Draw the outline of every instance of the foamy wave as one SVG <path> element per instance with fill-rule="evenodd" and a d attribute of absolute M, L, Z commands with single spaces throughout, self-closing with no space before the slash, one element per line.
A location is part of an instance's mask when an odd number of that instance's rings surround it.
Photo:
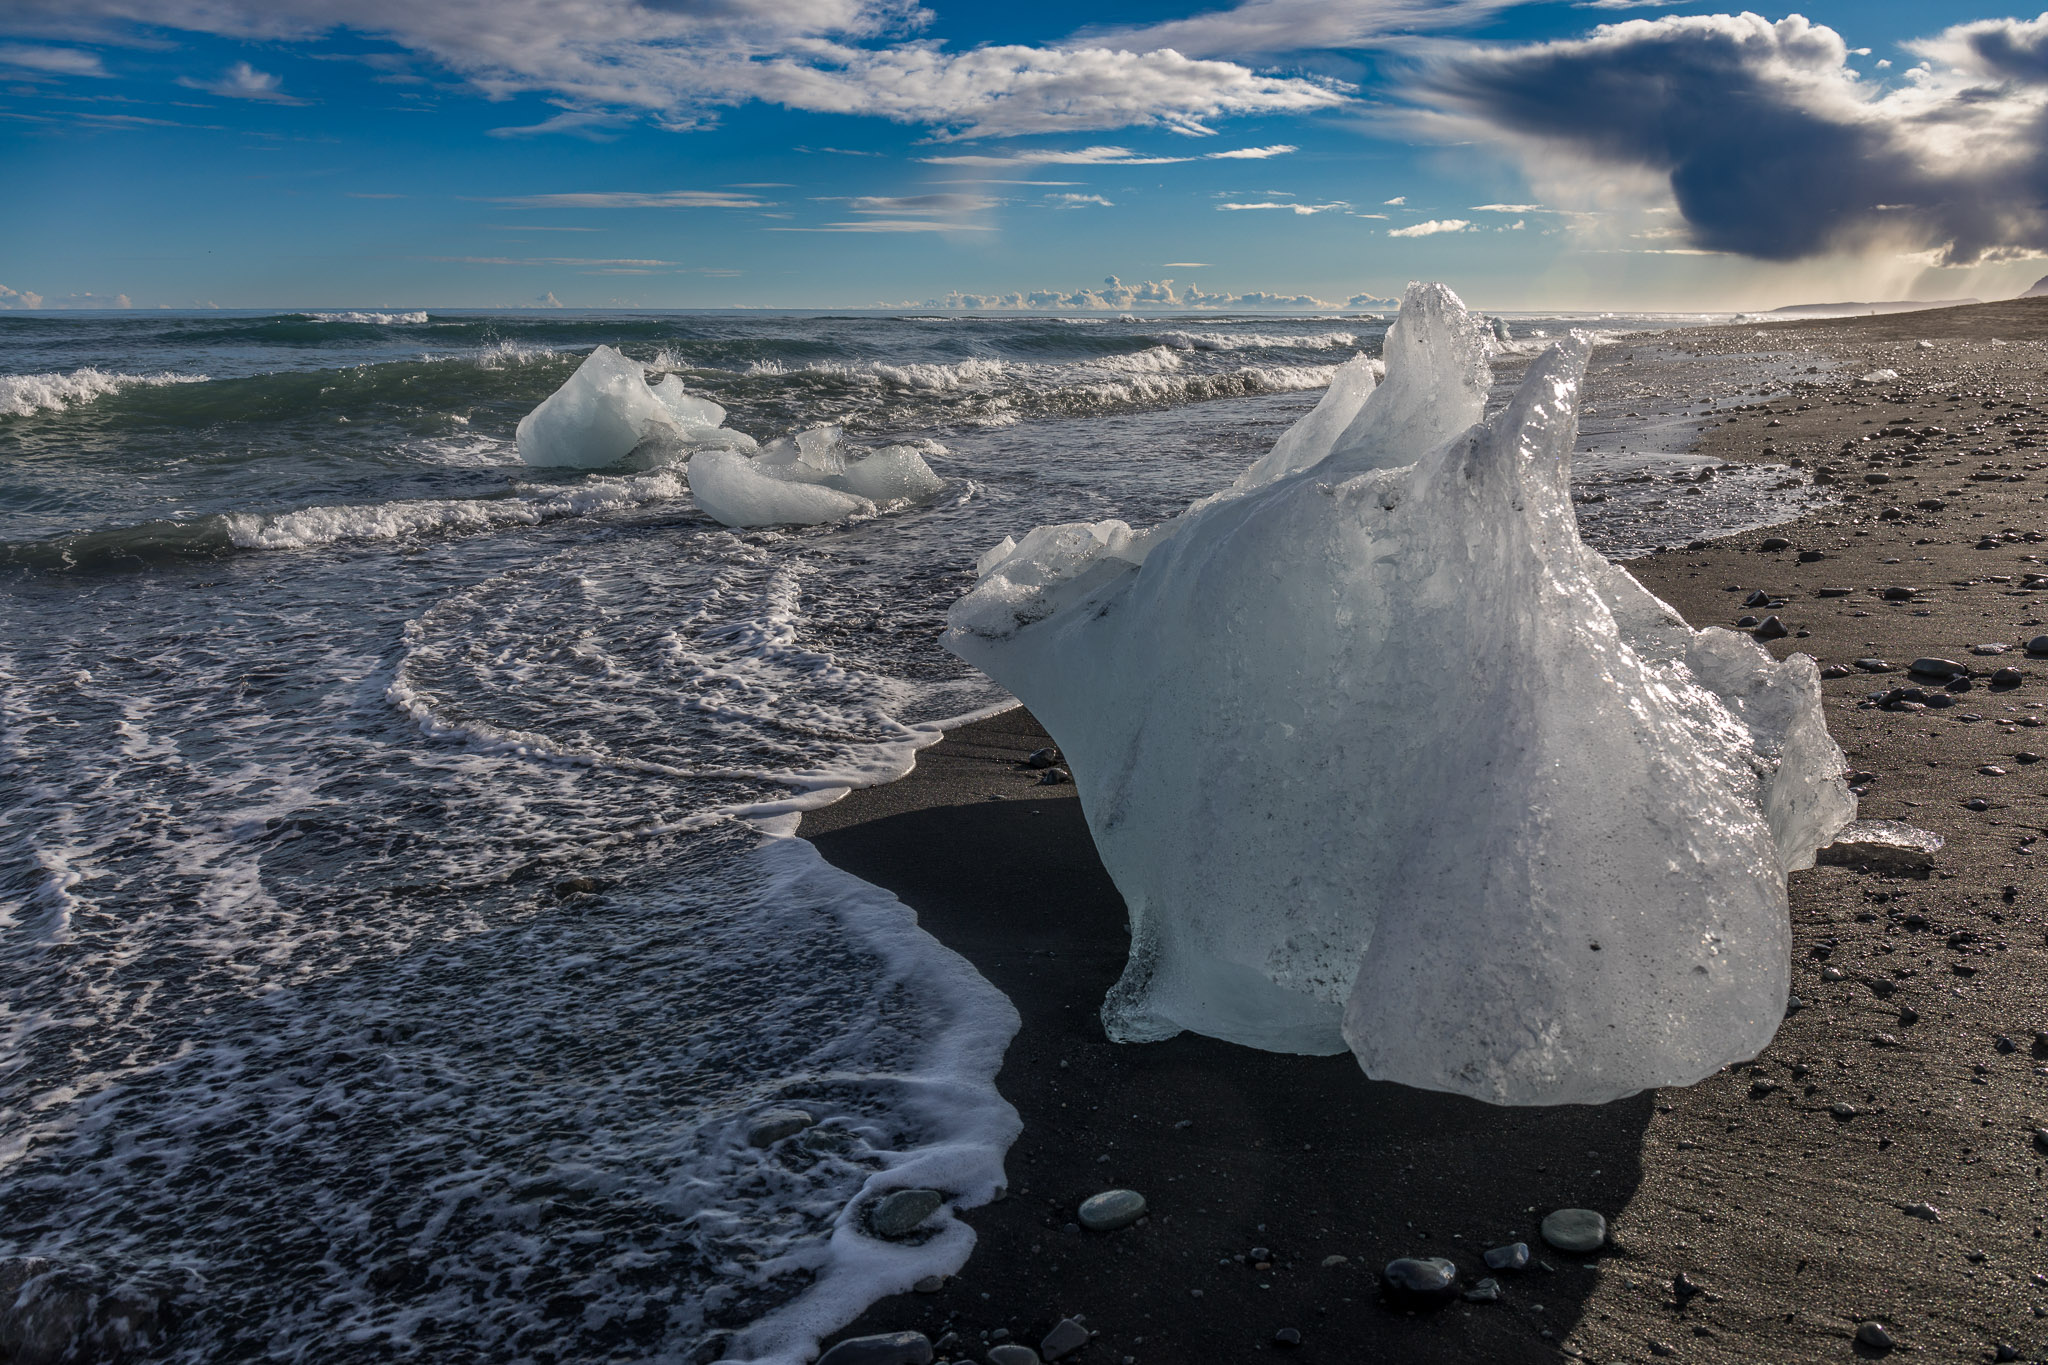
<path fill-rule="evenodd" d="M 512 525 L 533 525 L 563 517 L 592 515 L 681 498 L 687 491 L 683 479 L 667 470 L 629 478 L 600 480 L 567 489 L 522 484 L 514 497 L 497 499 L 429 500 L 315 507 L 279 514 L 227 513 L 225 517 L 230 542 L 240 549 L 307 549 L 343 542 L 387 541 L 418 534 L 483 530 Z"/>
<path fill-rule="evenodd" d="M 1158 337 L 1164 344 L 1184 350 L 1225 351 L 1249 349 L 1348 349 L 1357 347 L 1358 339 L 1355 334 L 1343 332 L 1290 335 L 1266 333 L 1229 333 L 1168 331 Z"/>
<path fill-rule="evenodd" d="M 51 373 L 0 377 L 0 415 L 29 416 L 42 411 L 54 411 L 89 402 L 128 387 L 207 382 L 205 375 L 181 375 L 165 372 L 154 375 L 134 375 L 105 372 L 92 367 L 84 367 L 69 374 Z"/>
<path fill-rule="evenodd" d="M 314 313 L 307 315 L 317 321 L 385 325 L 422 325 L 430 321 L 426 311 L 389 312 L 343 311 L 326 313 Z"/>
<path fill-rule="evenodd" d="M 496 370 L 553 359 L 559 352 L 553 347 L 525 344 L 511 340 L 499 340 L 484 348 L 475 360 L 479 369 Z"/>
<path fill-rule="evenodd" d="M 1063 408 L 1187 402 L 1314 389 L 1329 385 L 1336 366 L 1304 366 L 1300 367 L 1244 367 L 1224 372 L 1200 374 L 1136 373 L 1125 379 L 1065 386 L 1054 395 L 1054 406 Z"/>

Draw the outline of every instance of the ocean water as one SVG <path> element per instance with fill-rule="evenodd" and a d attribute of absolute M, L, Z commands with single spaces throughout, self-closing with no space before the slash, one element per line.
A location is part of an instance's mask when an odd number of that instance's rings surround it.
<path fill-rule="evenodd" d="M 827 867 L 792 831 L 802 807 L 901 774 L 948 723 L 1008 700 L 935 644 L 945 609 L 990 544 L 1047 521 L 1162 518 L 1228 481 L 1313 403 L 1336 363 L 1379 346 L 1384 319 L 936 317 L 339 311 L 279 314 L 0 314 L 0 1277 L 28 1257 L 50 1291 L 154 1306 L 131 1323 L 171 1360 L 791 1361 L 874 1298 L 964 1263 L 973 1237 L 948 1211 L 900 1245 L 862 1234 L 864 1208 L 888 1189 L 930 1184 L 965 1206 L 996 1196 L 1017 1119 L 992 1084 L 1015 1011 L 888 894 Z M 756 438 L 840 422 L 851 446 L 917 442 L 946 486 L 929 504 L 829 527 L 734 533 L 696 512 L 678 468 L 542 471 L 518 463 L 512 427 L 602 342 L 718 401 Z M 1807 358 L 1742 356 L 1708 369 L 1653 336 L 1692 317 L 1516 318 L 1500 374 L 1568 325 L 1602 329 L 1580 473 L 1587 538 L 1616 555 L 1792 516 L 1809 496 L 1769 468 L 1734 471 L 1676 497 L 1691 432 L 1718 407 L 1786 388 Z M 748 1116 L 793 1105 L 820 1122 L 767 1152 L 744 1143 Z"/>

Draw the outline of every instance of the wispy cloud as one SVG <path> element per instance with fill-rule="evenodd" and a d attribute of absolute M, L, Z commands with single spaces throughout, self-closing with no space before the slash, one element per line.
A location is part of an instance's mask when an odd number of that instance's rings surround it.
<path fill-rule="evenodd" d="M 977 212 L 998 206 L 1003 201 L 992 196 L 954 193 L 931 193 L 911 196 L 860 196 L 839 200 L 826 199 L 820 202 L 845 202 L 851 212 L 865 214 L 913 215 L 941 215 Z"/>
<path fill-rule="evenodd" d="M 1384 205 L 1393 206 L 1404 206 L 1407 202 L 1407 197 L 1403 195 L 1382 201 Z"/>
<path fill-rule="evenodd" d="M 560 257 L 518 258 L 498 256 L 430 256 L 423 259 L 435 262 L 503 266 L 606 267 L 640 269 L 677 266 L 677 262 L 655 259 L 617 258 L 566 258 Z"/>
<path fill-rule="evenodd" d="M 1449 219 L 1445 220 L 1429 220 L 1406 227 L 1388 230 L 1387 236 L 1397 238 L 1412 238 L 1467 231 L 1472 226 L 1468 220 Z"/>
<path fill-rule="evenodd" d="M 1191 285 L 1180 286 L 1170 279 L 1129 284 L 1112 274 L 1096 289 L 1018 291 L 996 294 L 954 292 L 924 302 L 925 307 L 980 311 L 1132 311 L 1152 309 L 1255 309 L 1303 312 L 1332 310 L 1341 306 L 1309 295 L 1258 291 L 1246 293 L 1210 292 Z"/>
<path fill-rule="evenodd" d="M 494 198 L 488 201 L 513 207 L 534 208 L 632 209 L 671 208 L 760 209 L 771 205 L 755 196 L 721 191 L 673 190 L 558 193 Z"/>
<path fill-rule="evenodd" d="M 506 139 L 535 137 L 550 135 L 566 135 L 597 142 L 608 142 L 616 139 L 620 128 L 634 121 L 634 116 L 614 111 L 565 110 L 537 124 L 487 129 L 487 136 Z"/>
<path fill-rule="evenodd" d="M 230 66 L 220 77 L 208 82 L 184 76 L 178 79 L 180 85 L 222 97 L 287 105 L 300 105 L 307 102 L 286 93 L 281 89 L 281 80 L 277 75 L 257 70 L 245 60 Z"/>
<path fill-rule="evenodd" d="M 1490 203 L 1470 207 L 1472 211 L 1514 213 L 1547 212 L 1543 205 L 1536 204 L 1524 204 Z"/>
<path fill-rule="evenodd" d="M 108 77 L 97 54 L 79 49 L 12 44 L 0 44 L 0 65 L 60 75 Z"/>
<path fill-rule="evenodd" d="M 1137 49 L 1164 47 L 1199 56 L 1235 56 L 1376 47 L 1401 42 L 1412 34 L 1453 31 L 1479 24 L 1493 14 L 1520 4 L 1525 0 L 1297 0 L 1244 0 L 1228 8 L 1159 23 L 1088 30 L 1087 38 Z"/>
<path fill-rule="evenodd" d="M 1090 206 L 1115 207 L 1113 202 L 1098 194 L 1076 193 L 1059 193 L 1045 196 L 1045 201 L 1052 207 L 1058 209 L 1075 209 Z"/>
<path fill-rule="evenodd" d="M 1076 149 L 1024 149 L 1002 153 L 965 153 L 920 157 L 920 161 L 930 164 L 966 166 L 1013 167 L 1040 165 L 1083 165 L 1138 166 L 1180 164 L 1204 160 L 1266 159 L 1293 153 L 1297 148 L 1285 143 L 1270 146 L 1242 148 L 1200 154 L 1177 156 L 1145 155 L 1123 146 L 1093 146 Z"/>
<path fill-rule="evenodd" d="M 765 230 L 773 232 L 869 233 L 907 233 L 973 231 L 993 231 L 989 225 L 963 223 L 939 219 L 878 219 L 838 222 L 812 226 L 775 226 Z"/>
<path fill-rule="evenodd" d="M 1312 204 L 1264 201 L 1260 202 L 1227 202 L 1215 206 L 1220 211 L 1282 210 L 1305 216 L 1346 209 L 1350 206 L 1342 201 L 1319 204 Z"/>

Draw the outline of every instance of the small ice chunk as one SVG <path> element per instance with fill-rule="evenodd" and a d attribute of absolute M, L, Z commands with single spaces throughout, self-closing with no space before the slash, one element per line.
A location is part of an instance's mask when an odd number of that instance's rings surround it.
<path fill-rule="evenodd" d="M 1386 382 L 1367 390 L 1336 436 L 1299 437 L 1309 462 L 1138 535 L 1118 520 L 1042 527 L 1021 538 L 951 610 L 945 644 L 1028 704 L 1070 760 L 1090 832 L 1131 913 L 1131 957 L 1102 1014 L 1117 1041 L 1161 1040 L 1185 1029 L 1285 1053 L 1353 1052 L 1370 1076 L 1512 1104 L 1599 1102 L 1658 1085 L 1690 1083 L 1763 1049 L 1785 1015 L 1791 947 L 1786 879 L 1854 815 L 1811 658 L 1773 659 L 1745 636 L 1690 625 L 1579 539 L 1568 477 L 1590 338 L 1576 333 L 1535 360 L 1508 406 L 1484 421 L 1487 334 L 1447 288 L 1415 285 L 1386 344 Z"/>
<path fill-rule="evenodd" d="M 645 382 L 642 367 L 610 346 L 598 345 L 564 384 L 518 423 L 516 438 L 521 459 L 536 466 L 595 468 L 617 463 L 651 435 L 676 433 L 678 424 L 673 412 Z"/>
<path fill-rule="evenodd" d="M 759 472 L 775 478 L 801 483 L 822 484 L 842 477 L 846 469 L 845 461 L 837 448 L 843 429 L 837 426 L 824 426 L 798 433 L 795 437 L 778 438 L 762 447 L 756 462 Z"/>
<path fill-rule="evenodd" d="M 976 564 L 976 572 L 978 577 L 984 578 L 1016 551 L 1017 543 L 1014 537 L 1006 536 L 1000 543 L 979 557 Z"/>
<path fill-rule="evenodd" d="M 1860 384 L 1872 385 L 1896 382 L 1900 376 L 1896 370 L 1888 368 L 1882 368 L 1860 376 L 1856 382 Z"/>
<path fill-rule="evenodd" d="M 943 487 L 943 482 L 928 466 L 913 446 L 897 445 L 884 448 L 845 467 L 844 484 L 848 490 L 878 503 L 888 501 L 929 497 Z"/>
<path fill-rule="evenodd" d="M 696 455 L 689 465 L 688 480 L 693 498 L 703 511 L 727 526 L 744 527 L 783 524 L 818 524 L 876 510 L 871 500 L 803 480 L 781 477 L 760 467 L 762 462 L 727 450 L 706 450 Z"/>
<path fill-rule="evenodd" d="M 707 398 L 687 393 L 679 375 L 669 374 L 652 387 L 652 392 L 675 417 L 679 425 L 716 428 L 722 426 L 728 414 L 723 407 Z"/>

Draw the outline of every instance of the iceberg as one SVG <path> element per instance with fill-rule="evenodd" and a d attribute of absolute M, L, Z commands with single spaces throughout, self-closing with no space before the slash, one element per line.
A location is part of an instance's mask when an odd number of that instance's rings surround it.
<path fill-rule="evenodd" d="M 692 491 L 700 508 L 727 526 L 742 527 L 782 524 L 817 524 L 877 511 L 877 504 L 927 498 L 944 486 L 912 445 L 890 446 L 849 462 L 841 448 L 842 428 L 827 425 L 768 442 L 754 458 L 709 451 L 695 457 L 689 475 Z"/>
<path fill-rule="evenodd" d="M 652 443 L 664 459 L 687 455 L 689 448 L 709 446 L 751 451 L 756 443 L 743 433 L 724 429 L 725 409 L 709 400 L 687 394 L 678 376 L 668 375 L 656 386 L 647 384 L 642 367 L 610 346 L 598 345 L 564 384 L 519 422 L 515 439 L 522 460 L 534 466 L 597 468 L 619 463 L 644 444 Z"/>
<path fill-rule="evenodd" d="M 1674 610 L 1581 542 L 1567 484 L 1589 338 L 1575 333 L 1535 358 L 1507 408 L 1484 419 L 1490 335 L 1443 285 L 1415 285 L 1386 341 L 1384 383 L 1352 361 L 1317 406 L 1233 486 L 1144 533 L 1117 521 L 1042 527 L 981 557 L 979 584 L 951 607 L 944 644 L 1020 697 L 1060 743 L 1102 860 L 1126 898 L 1133 940 L 1125 971 L 1102 1007 L 1105 1030 L 1116 1041 L 1160 1040 L 1186 1030 L 1283 1053 L 1354 1053 L 1369 1076 L 1506 1104 L 1596 1102 L 1704 1077 L 1768 1044 L 1786 1010 L 1790 943 L 1786 877 L 1854 815 L 1811 658 L 1774 659 L 1745 635 L 1690 628 Z"/>

